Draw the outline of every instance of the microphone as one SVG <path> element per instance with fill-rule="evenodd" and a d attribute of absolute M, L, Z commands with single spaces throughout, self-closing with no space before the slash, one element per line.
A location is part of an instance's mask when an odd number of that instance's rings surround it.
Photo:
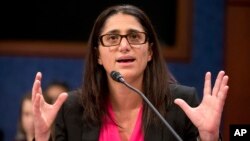
<path fill-rule="evenodd" d="M 120 73 L 116 71 L 112 71 L 110 74 L 110 75 L 112 78 L 114 80 L 123 84 L 134 91 L 140 95 L 143 99 L 155 113 L 162 121 L 172 133 L 176 138 L 179 141 L 183 141 L 180 137 L 169 124 L 163 117 L 159 112 L 152 104 L 147 98 L 144 94 L 137 89 L 133 87 L 129 84 L 128 84 Z"/>

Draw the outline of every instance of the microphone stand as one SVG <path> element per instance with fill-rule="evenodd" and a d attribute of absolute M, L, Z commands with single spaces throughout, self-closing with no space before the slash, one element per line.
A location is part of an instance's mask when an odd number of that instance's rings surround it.
<path fill-rule="evenodd" d="M 144 100 L 149 106 L 157 115 L 168 128 L 173 134 L 177 139 L 179 141 L 183 141 L 181 138 L 174 130 L 169 124 L 158 111 L 151 103 L 144 94 L 135 88 L 133 87 L 129 84 L 121 77 L 119 82 L 123 83 L 124 85 L 138 93 Z"/>

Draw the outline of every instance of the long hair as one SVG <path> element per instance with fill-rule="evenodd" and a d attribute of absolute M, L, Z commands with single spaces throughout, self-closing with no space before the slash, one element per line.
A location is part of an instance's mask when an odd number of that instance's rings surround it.
<path fill-rule="evenodd" d="M 25 101 L 26 100 L 30 100 L 31 102 L 31 96 L 32 98 L 31 92 L 28 92 L 22 97 L 20 105 L 18 121 L 17 125 L 17 129 L 15 139 L 15 141 L 23 141 L 27 140 L 26 138 L 26 134 L 23 127 L 22 122 L 22 116 L 23 110 L 22 112 L 23 105 Z"/>
<path fill-rule="evenodd" d="M 148 35 L 148 40 L 149 44 L 152 44 L 151 48 L 153 55 L 151 61 L 149 61 L 146 67 L 144 72 L 143 83 L 143 91 L 145 95 L 159 111 L 163 116 L 166 116 L 168 106 L 173 102 L 170 95 L 169 86 L 170 76 L 167 70 L 165 62 L 160 51 L 160 45 L 155 31 L 149 19 L 145 13 L 140 9 L 132 5 L 118 5 L 116 6 L 112 6 L 108 8 L 101 13 L 96 20 L 89 38 L 88 45 L 88 55 L 86 59 L 86 64 L 84 76 L 84 81 L 81 98 L 84 109 L 84 119 L 92 123 L 97 124 L 101 124 L 103 115 L 107 114 L 107 109 L 105 109 L 107 102 L 108 92 L 109 94 L 106 72 L 102 65 L 98 65 L 98 53 L 99 37 L 105 23 L 109 17 L 118 13 L 121 13 L 129 15 L 134 16 L 142 26 Z M 143 103 L 143 126 L 144 130 L 147 129 L 150 124 L 160 124 L 159 119 L 146 103 Z"/>

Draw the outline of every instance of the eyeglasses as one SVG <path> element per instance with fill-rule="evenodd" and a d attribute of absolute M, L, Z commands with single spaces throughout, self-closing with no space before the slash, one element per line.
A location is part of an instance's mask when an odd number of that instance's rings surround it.
<path fill-rule="evenodd" d="M 103 46 L 106 47 L 115 46 L 120 44 L 123 37 L 125 37 L 130 45 L 139 45 L 143 44 L 147 42 L 148 38 L 147 34 L 144 32 L 132 32 L 126 35 L 113 34 L 109 34 L 101 35 L 99 38 L 100 41 Z"/>

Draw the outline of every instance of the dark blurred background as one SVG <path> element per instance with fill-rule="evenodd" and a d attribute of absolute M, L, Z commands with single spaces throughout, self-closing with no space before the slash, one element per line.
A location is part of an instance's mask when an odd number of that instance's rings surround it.
<path fill-rule="evenodd" d="M 42 86 L 44 87 L 53 80 L 66 81 L 72 89 L 80 88 L 82 81 L 82 75 L 84 68 L 84 57 L 66 56 L 61 55 L 56 56 L 57 52 L 65 50 L 70 53 L 70 45 L 62 49 L 57 49 L 58 45 L 50 45 L 51 48 L 43 48 L 55 50 L 55 53 L 48 50 L 48 54 L 38 55 L 40 53 L 32 50 L 37 48 L 32 43 L 29 51 L 21 52 L 25 47 L 22 43 L 19 47 L 16 41 L 32 42 L 37 40 L 48 41 L 55 41 L 64 44 L 71 42 L 81 43 L 86 41 L 92 27 L 94 20 L 99 12 L 106 6 L 117 3 L 117 0 L 101 2 L 95 0 L 89 1 L 71 0 L 56 0 L 14 1 L 0 1 L 0 108 L 1 117 L 0 120 L 0 127 L 3 131 L 4 141 L 12 141 L 15 135 L 20 99 L 27 91 L 31 90 L 34 78 L 37 71 L 41 71 L 43 74 Z M 207 71 L 211 71 L 213 75 L 213 81 L 219 70 L 225 70 L 230 77 L 230 81 L 229 85 L 230 89 L 222 121 L 222 131 L 224 140 L 229 140 L 229 124 L 250 124 L 250 105 L 248 101 L 250 92 L 248 86 L 250 67 L 249 61 L 247 62 L 250 50 L 250 31 L 249 27 L 250 23 L 250 0 L 219 0 L 209 1 L 191 0 L 192 10 L 190 17 L 191 23 L 188 27 L 189 31 L 189 46 L 188 56 L 181 59 L 176 58 L 166 59 L 168 66 L 178 81 L 182 84 L 196 87 L 200 97 L 202 99 L 204 76 Z M 152 20 L 160 37 L 161 41 L 171 47 L 175 47 L 177 40 L 175 35 L 177 30 L 177 25 L 180 21 L 175 18 L 179 11 L 178 6 L 181 0 L 172 0 L 161 2 L 137 1 L 123 1 L 122 2 L 129 2 L 135 4 L 145 10 Z M 16 43 L 13 48 L 20 50 L 13 53 L 1 51 L 6 50 L 6 41 Z M 38 42 L 38 46 L 44 47 L 42 42 Z M 28 55 L 30 50 L 36 55 Z"/>
<path fill-rule="evenodd" d="M 20 1 L 15 2 L 11 1 L 6 1 L 2 6 L 2 11 L 3 16 L 1 20 L 1 24 L 0 31 L 1 31 L 0 38 L 3 39 L 16 39 L 20 40 L 24 39 L 43 40 L 83 41 L 87 41 L 91 29 L 93 25 L 96 18 L 101 11 L 108 6 L 115 4 L 125 3 L 129 3 L 137 6 L 143 9 L 148 15 L 152 21 L 156 29 L 159 34 L 161 40 L 168 44 L 174 44 L 176 15 L 176 5 L 178 1 L 174 0 L 162 1 L 153 1 L 147 0 L 143 1 L 127 0 L 110 0 L 106 1 L 92 0 L 87 2 L 82 0 L 56 0 L 50 1 L 40 0 L 36 0 L 30 3 L 30 1 L 26 2 Z"/>

